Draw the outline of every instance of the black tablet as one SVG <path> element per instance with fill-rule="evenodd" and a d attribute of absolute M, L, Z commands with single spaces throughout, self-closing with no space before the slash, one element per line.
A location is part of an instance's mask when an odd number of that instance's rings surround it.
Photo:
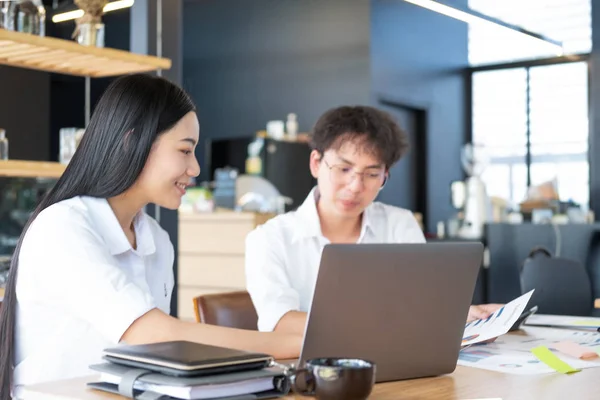
<path fill-rule="evenodd" d="M 266 354 L 249 352 L 227 348 L 185 341 L 172 341 L 158 343 L 138 345 L 126 345 L 105 349 L 103 353 L 104 359 L 113 363 L 141 368 L 175 376 L 196 376 L 264 368 L 270 365 L 273 360 L 272 356 Z"/>

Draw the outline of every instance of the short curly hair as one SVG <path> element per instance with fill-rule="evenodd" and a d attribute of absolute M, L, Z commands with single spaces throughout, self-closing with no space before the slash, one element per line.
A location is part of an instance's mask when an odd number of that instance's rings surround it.
<path fill-rule="evenodd" d="M 360 143 L 362 151 L 373 153 L 389 170 L 407 152 L 409 147 L 408 136 L 399 126 L 392 116 L 385 112 L 376 108 L 367 106 L 343 106 L 326 111 L 317 121 L 313 129 L 311 137 L 311 144 L 312 148 L 322 154 L 329 149 L 339 150 L 348 141 Z"/>

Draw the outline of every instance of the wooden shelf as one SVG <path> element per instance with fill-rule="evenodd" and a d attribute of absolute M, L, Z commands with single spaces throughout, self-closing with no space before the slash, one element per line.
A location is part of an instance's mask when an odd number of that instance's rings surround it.
<path fill-rule="evenodd" d="M 0 162 L 0 177 L 42 178 L 59 178 L 66 168 L 66 165 L 54 162 L 25 161 L 17 160 L 4 160 Z"/>
<path fill-rule="evenodd" d="M 78 76 L 103 77 L 122 75 L 134 73 L 154 71 L 158 69 L 169 69 L 171 65 L 171 60 L 165 58 L 136 54 L 120 50 L 80 45 L 73 41 L 34 35 L 0 29 L 0 64 L 17 67 Z"/>

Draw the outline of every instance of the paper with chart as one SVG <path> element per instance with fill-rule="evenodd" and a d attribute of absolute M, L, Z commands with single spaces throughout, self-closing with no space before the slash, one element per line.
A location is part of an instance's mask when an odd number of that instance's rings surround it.
<path fill-rule="evenodd" d="M 553 348 L 553 344 L 564 342 L 573 342 L 596 352 L 600 351 L 600 333 L 589 331 L 573 331 L 562 329 L 556 329 L 527 327 L 527 335 L 504 335 L 492 343 L 475 345 L 460 351 L 458 365 L 514 374 L 527 375 L 554 373 L 553 369 L 540 361 L 531 353 L 531 349 L 540 346 L 546 346 L 563 361 L 567 363 L 574 368 L 581 369 L 587 368 L 600 367 L 600 358 L 589 360 L 584 360 L 569 356 Z"/>
<path fill-rule="evenodd" d="M 492 339 L 507 333 L 523 312 L 529 301 L 533 292 L 533 290 L 525 294 L 508 303 L 485 319 L 481 319 L 470 322 L 465 327 L 462 343 L 462 346 L 470 345 Z"/>

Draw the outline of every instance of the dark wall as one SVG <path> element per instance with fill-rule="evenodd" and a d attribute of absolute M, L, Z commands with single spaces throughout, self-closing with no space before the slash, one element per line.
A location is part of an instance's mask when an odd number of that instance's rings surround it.
<path fill-rule="evenodd" d="M 424 110 L 426 114 L 426 161 L 425 175 L 427 199 L 427 229 L 434 232 L 437 221 L 449 219 L 453 211 L 450 201 L 450 181 L 463 178 L 460 162 L 460 150 L 465 138 L 465 87 L 462 69 L 468 66 L 467 39 L 467 24 L 400 0 L 371 0 L 371 64 L 373 91 L 372 101 L 377 105 L 381 98 L 409 108 Z M 405 187 L 399 184 L 397 190 L 415 185 L 406 183 Z M 467 0 L 459 0 L 466 5 Z"/>
<path fill-rule="evenodd" d="M 49 132 L 50 110 L 50 79 L 48 73 L 10 67 L 0 66 L 0 127 L 7 131 L 6 135 L 9 140 L 9 159 L 16 159 L 46 161 L 50 159 L 50 137 Z"/>
<path fill-rule="evenodd" d="M 266 121 L 274 119 L 285 120 L 288 112 L 298 113 L 300 131 L 308 131 L 320 115 L 327 109 L 343 104 L 368 103 L 370 86 L 369 65 L 369 1 L 365 0 L 189 0 L 184 3 L 183 68 L 183 84 L 197 103 L 201 130 L 201 141 L 197 152 L 203 171 L 200 179 L 209 179 L 205 162 L 204 140 L 210 138 L 253 136 L 256 131 L 265 129 Z"/>
<path fill-rule="evenodd" d="M 600 220 L 600 3 L 596 1 L 591 1 L 592 15 L 592 54 L 589 62 L 590 76 L 589 87 L 590 85 L 590 99 L 589 118 L 590 122 L 589 141 L 590 183 L 590 208 L 594 211 L 596 220 Z"/>

